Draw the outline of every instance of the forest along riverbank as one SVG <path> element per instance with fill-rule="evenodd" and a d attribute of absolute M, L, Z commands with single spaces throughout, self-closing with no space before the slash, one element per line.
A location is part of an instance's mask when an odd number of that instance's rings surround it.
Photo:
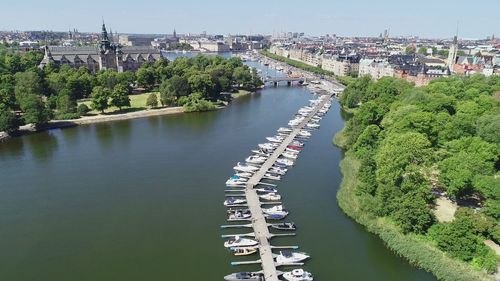
<path fill-rule="evenodd" d="M 347 151 L 340 167 L 344 175 L 342 185 L 337 197 L 340 207 L 351 217 L 384 240 L 388 247 L 414 264 L 434 274 L 441 280 L 459 281 L 480 280 L 495 280 L 499 256 L 483 242 L 487 240 L 499 242 L 497 218 L 498 190 L 494 191 L 495 165 L 498 158 L 498 132 L 492 124 L 499 120 L 491 113 L 499 110 L 499 102 L 493 95 L 500 85 L 500 80 L 493 77 L 478 76 L 449 78 L 418 88 L 404 80 L 386 77 L 376 82 L 367 77 L 361 77 L 345 90 L 340 101 L 342 106 L 357 109 L 342 131 L 335 136 L 334 142 Z M 440 220 L 436 201 L 443 198 L 457 201 L 458 208 L 451 215 L 451 219 Z M 459 83 L 463 86 L 454 92 L 449 90 Z"/>

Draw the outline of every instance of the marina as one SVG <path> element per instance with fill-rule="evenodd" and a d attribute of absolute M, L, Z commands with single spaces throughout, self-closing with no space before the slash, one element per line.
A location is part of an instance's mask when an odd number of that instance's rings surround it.
<path fill-rule="evenodd" d="M 224 203 L 225 207 L 243 206 L 237 204 L 244 203 L 249 209 L 230 211 L 228 221 L 244 220 L 251 221 L 251 224 L 241 225 L 223 225 L 222 228 L 252 227 L 254 232 L 245 234 L 227 235 L 221 237 L 230 237 L 223 246 L 232 248 L 231 252 L 245 255 L 249 253 L 248 246 L 253 246 L 251 253 L 253 254 L 257 248 L 261 259 L 254 261 L 234 262 L 230 264 L 236 265 L 260 263 L 263 271 L 257 274 L 266 281 L 279 281 L 279 276 L 283 274 L 276 269 L 279 266 L 302 266 L 304 260 L 310 258 L 307 254 L 300 252 L 282 251 L 278 254 L 273 253 L 273 247 L 269 241 L 271 237 L 284 236 L 294 236 L 296 233 L 282 234 L 271 234 L 269 228 L 280 230 L 296 230 L 295 224 L 286 222 L 273 224 L 269 224 L 267 220 L 282 220 L 290 213 L 282 205 L 266 208 L 262 208 L 263 204 L 282 204 L 278 202 L 261 202 L 260 199 L 267 200 L 280 200 L 281 196 L 277 193 L 276 184 L 264 183 L 263 179 L 279 181 L 287 171 L 286 167 L 292 167 L 304 143 L 312 134 L 305 128 L 312 130 L 319 127 L 318 122 L 331 106 L 332 94 L 321 95 L 316 99 L 310 100 L 310 105 L 300 108 L 296 117 L 289 122 L 289 128 L 282 127 L 277 130 L 278 135 L 266 138 L 270 143 L 258 144 L 260 150 L 252 152 L 255 154 L 246 158 L 246 165 L 238 162 L 234 169 L 236 173 L 241 172 L 248 173 L 242 178 L 234 174 L 226 183 L 227 187 L 244 187 L 245 199 L 230 197 Z M 293 273 L 285 273 L 284 278 L 288 280 L 313 280 L 313 275 L 300 269 L 296 269 Z M 227 275 L 225 280 L 247 280 L 244 274 L 238 279 L 238 273 Z M 242 236 L 252 237 L 256 240 L 241 238 Z M 266 187 L 258 187 L 263 184 Z"/>
<path fill-rule="evenodd" d="M 279 127 L 284 127 L 294 114 L 313 97 L 307 87 L 266 87 L 257 93 L 239 98 L 225 109 L 213 112 L 171 115 L 88 125 L 13 138 L 0 146 L 0 164 L 2 168 L 2 184 L 0 188 L 0 220 L 4 226 L 0 231 L 0 261 L 2 265 L 1 280 L 112 280 L 133 281 L 138 279 L 187 281 L 198 280 L 221 280 L 232 272 L 262 272 L 261 263 L 232 266 L 231 261 L 260 260 L 258 253 L 247 256 L 236 256 L 223 246 L 222 234 L 254 232 L 252 227 L 220 229 L 221 224 L 251 225 L 251 220 L 228 223 L 222 188 L 237 160 L 243 161 L 251 154 L 250 149 L 274 135 Z M 285 220 L 268 220 L 269 224 L 295 222 L 296 236 L 274 237 L 270 239 L 272 252 L 279 253 L 280 247 L 297 246 L 313 258 L 306 260 L 302 270 L 312 273 L 315 280 L 429 281 L 436 280 L 433 276 L 412 266 L 386 248 L 382 242 L 343 214 L 337 205 L 335 197 L 341 178 L 338 165 L 343 153 L 330 142 L 334 134 L 343 127 L 344 116 L 336 101 L 321 120 L 318 128 L 301 148 L 297 143 L 300 155 L 292 168 L 272 168 L 284 174 L 276 188 L 282 197 L 279 201 L 290 211 Z M 264 69 L 263 73 L 272 72 L 256 62 L 247 62 L 251 66 Z M 277 271 L 290 272 L 293 268 L 279 267 Z M 270 226 L 270 232 L 279 233 Z"/>

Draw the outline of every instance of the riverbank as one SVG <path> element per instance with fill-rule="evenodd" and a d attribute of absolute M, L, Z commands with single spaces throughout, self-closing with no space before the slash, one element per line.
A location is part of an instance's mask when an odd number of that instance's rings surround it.
<path fill-rule="evenodd" d="M 19 130 L 12 136 L 19 136 L 51 130 L 72 127 L 80 125 L 108 122 L 141 118 L 155 116 L 184 113 L 184 107 L 166 107 L 168 108 L 148 109 L 137 111 L 118 114 L 84 116 L 78 119 L 60 120 L 51 120 L 45 125 L 38 129 L 35 129 L 31 124 L 19 127 Z M 4 132 L 0 132 L 0 142 L 7 141 L 12 137 Z M 218 106 L 217 109 L 221 109 L 225 106 Z"/>
<path fill-rule="evenodd" d="M 88 116 L 84 116 L 78 119 L 70 120 L 54 120 L 49 122 L 49 126 L 55 124 L 63 124 L 74 123 L 75 125 L 79 125 L 97 123 L 124 120 L 140 118 L 170 114 L 184 113 L 183 107 L 166 107 L 168 108 L 153 109 L 149 109 L 131 112 L 119 114 L 105 115 Z"/>
<path fill-rule="evenodd" d="M 363 210 L 363 198 L 356 194 L 356 187 L 358 184 L 357 176 L 360 165 L 359 161 L 351 154 L 348 151 L 340 164 L 341 170 L 343 177 L 337 196 L 338 204 L 345 214 L 353 219 L 358 223 L 364 226 L 370 232 L 375 234 L 383 240 L 387 247 L 393 251 L 398 255 L 405 258 L 413 265 L 421 268 L 434 274 L 439 280 L 454 281 L 469 281 L 473 280 L 484 281 L 491 281 L 495 279 L 486 273 L 474 270 L 466 263 L 450 258 L 443 252 L 435 247 L 422 236 L 412 234 L 404 235 L 400 231 L 394 224 L 387 219 L 372 216 L 367 212 Z M 343 149 L 345 149 L 343 142 L 344 138 L 341 130 L 333 140 L 334 144 Z"/>

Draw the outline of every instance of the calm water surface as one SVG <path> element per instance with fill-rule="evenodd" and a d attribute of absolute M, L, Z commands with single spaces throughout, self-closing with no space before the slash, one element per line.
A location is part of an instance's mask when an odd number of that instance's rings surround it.
<path fill-rule="evenodd" d="M 183 114 L 114 122 L 52 131 L 13 139 L 0 145 L 0 280 L 31 281 L 76 280 L 80 281 L 113 280 L 121 281 L 156 280 L 190 281 L 199 280 L 216 281 L 232 271 L 255 270 L 255 266 L 230 267 L 230 261 L 237 260 L 224 250 L 220 236 L 224 232 L 218 227 L 225 223 L 224 182 L 231 175 L 234 164 L 244 159 L 257 144 L 287 122 L 300 106 L 306 105 L 312 96 L 306 89 L 281 87 L 266 89 L 253 95 L 240 98 L 227 108 L 216 112 Z M 316 131 L 294 167 L 279 185 L 285 206 L 292 211 L 288 219 L 298 224 L 298 236 L 291 238 L 275 238 L 274 244 L 295 244 L 313 256 L 305 268 L 315 274 L 317 280 L 395 280 L 436 280 L 430 274 L 412 267 L 385 248 L 381 241 L 345 216 L 338 207 L 335 197 L 341 178 L 338 165 L 343 153 L 331 143 L 332 136 L 344 126 L 338 104 L 334 104 L 321 123 L 321 129 Z"/>

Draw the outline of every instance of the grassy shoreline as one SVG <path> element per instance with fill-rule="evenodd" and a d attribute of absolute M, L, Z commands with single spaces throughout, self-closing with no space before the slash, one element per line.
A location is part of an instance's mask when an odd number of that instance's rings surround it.
<path fill-rule="evenodd" d="M 469 264 L 451 258 L 443 252 L 432 245 L 432 243 L 423 239 L 422 236 L 412 234 L 408 235 L 402 234 L 396 226 L 391 222 L 384 218 L 375 217 L 364 211 L 363 212 L 361 198 L 357 196 L 355 190 L 358 183 L 357 174 L 360 164 L 358 160 L 351 154 L 348 151 L 340 164 L 341 171 L 343 178 L 337 196 L 338 203 L 343 212 L 360 224 L 366 227 L 368 231 L 377 235 L 383 240 L 387 247 L 398 255 L 407 259 L 410 264 L 423 269 L 435 275 L 438 280 L 455 281 L 470 281 L 474 280 L 483 281 L 491 281 L 495 279 L 492 276 L 485 273 L 472 269 Z M 334 144 L 344 149 L 344 143 L 345 137 L 342 130 L 334 138 Z"/>

